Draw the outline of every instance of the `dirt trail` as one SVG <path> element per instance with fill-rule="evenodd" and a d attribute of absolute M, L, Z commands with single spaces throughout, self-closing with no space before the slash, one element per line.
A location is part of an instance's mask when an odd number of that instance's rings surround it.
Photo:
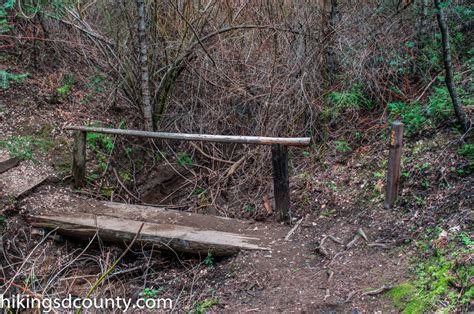
<path fill-rule="evenodd" d="M 378 296 L 364 296 L 363 293 L 387 285 L 394 285 L 403 280 L 408 256 L 402 254 L 393 241 L 387 238 L 386 230 L 388 226 L 396 224 L 396 217 L 390 212 L 382 210 L 372 210 L 337 218 L 314 215 L 307 215 L 293 232 L 289 240 L 285 240 L 291 227 L 269 222 L 265 223 L 246 222 L 247 228 L 245 232 L 249 234 L 264 236 L 269 240 L 270 251 L 243 251 L 236 256 L 222 260 L 210 269 L 204 271 L 210 273 L 202 278 L 201 285 L 214 290 L 214 297 L 219 299 L 223 308 L 234 311 L 294 311 L 341 312 L 356 309 L 363 312 L 392 309 L 391 305 Z M 44 213 L 54 204 L 55 209 L 62 208 L 66 213 L 79 209 L 86 212 L 101 210 L 89 204 L 82 198 L 68 194 L 67 190 L 63 190 L 59 193 L 56 187 L 44 186 L 21 202 L 21 207 L 27 215 L 33 213 Z M 363 230 L 368 239 L 357 236 L 358 240 L 353 241 L 359 229 Z M 317 249 L 324 238 L 323 249 Z M 354 243 L 350 248 L 346 247 L 349 242 Z M 81 201 L 84 206 L 77 206 Z"/>

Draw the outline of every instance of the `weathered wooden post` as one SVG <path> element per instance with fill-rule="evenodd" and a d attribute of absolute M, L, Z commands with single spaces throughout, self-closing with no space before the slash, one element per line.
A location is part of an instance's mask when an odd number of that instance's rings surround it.
<path fill-rule="evenodd" d="M 80 188 L 85 185 L 86 163 L 86 138 L 87 132 L 83 131 L 75 131 L 74 140 L 73 154 L 72 173 L 74 180 L 74 188 Z"/>
<path fill-rule="evenodd" d="M 399 184 L 401 165 L 401 159 L 403 144 L 403 130 L 404 124 L 400 121 L 395 121 L 392 123 L 390 145 L 389 152 L 388 169 L 387 176 L 386 193 L 384 205 L 385 209 L 390 209 L 393 205 L 397 197 L 399 189 Z"/>
<path fill-rule="evenodd" d="M 272 144 L 272 151 L 273 174 L 274 186 L 275 208 L 278 221 L 283 221 L 288 220 L 290 216 L 289 213 L 290 201 L 289 188 L 288 165 L 288 161 L 287 146 L 280 144 Z"/>

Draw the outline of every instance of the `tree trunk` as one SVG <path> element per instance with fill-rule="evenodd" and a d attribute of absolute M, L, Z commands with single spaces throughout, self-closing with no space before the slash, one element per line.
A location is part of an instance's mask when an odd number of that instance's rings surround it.
<path fill-rule="evenodd" d="M 154 131 L 153 116 L 153 107 L 151 103 L 149 84 L 148 54 L 148 47 L 146 31 L 145 14 L 145 5 L 144 0 L 136 0 L 138 11 L 139 21 L 138 25 L 139 39 L 139 52 L 140 64 L 141 84 L 141 106 L 144 119 L 145 129 L 148 131 Z"/>
<path fill-rule="evenodd" d="M 449 33 L 448 28 L 442 8 L 439 0 L 433 0 L 436 8 L 436 15 L 442 38 L 442 46 L 444 65 L 446 74 L 445 77 L 445 82 L 452 100 L 453 105 L 456 117 L 461 125 L 463 132 L 467 132 L 471 126 L 471 122 L 467 115 L 462 107 L 461 101 L 455 87 L 453 75 L 453 68 L 451 54 L 451 50 L 449 40 Z"/>
<path fill-rule="evenodd" d="M 335 32 L 338 15 L 338 7 L 337 0 L 330 0 L 330 9 L 328 22 L 327 33 L 326 39 L 329 41 L 326 51 L 326 62 L 327 74 L 328 86 L 332 86 L 334 82 L 335 75 L 337 70 L 337 62 L 335 54 L 335 48 L 334 50 L 335 42 L 336 32 Z"/>

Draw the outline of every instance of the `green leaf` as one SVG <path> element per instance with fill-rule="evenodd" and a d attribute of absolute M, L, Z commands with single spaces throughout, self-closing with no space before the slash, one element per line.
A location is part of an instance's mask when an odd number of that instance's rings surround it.
<path fill-rule="evenodd" d="M 4 3 L 3 7 L 6 9 L 12 9 L 14 5 L 15 1 L 16 0 L 8 0 Z"/>
<path fill-rule="evenodd" d="M 20 74 L 15 74 L 2 70 L 0 70 L 0 89 L 7 90 L 10 86 L 10 82 L 14 81 L 15 82 L 21 82 L 30 75 L 28 73 Z"/>
<path fill-rule="evenodd" d="M 191 167 L 193 165 L 193 161 L 191 157 L 188 154 L 184 153 L 183 153 L 178 155 L 177 163 L 182 167 L 189 166 L 187 167 Z"/>
<path fill-rule="evenodd" d="M 411 41 L 409 41 L 405 43 L 405 46 L 409 48 L 413 48 L 415 45 L 415 43 Z"/>

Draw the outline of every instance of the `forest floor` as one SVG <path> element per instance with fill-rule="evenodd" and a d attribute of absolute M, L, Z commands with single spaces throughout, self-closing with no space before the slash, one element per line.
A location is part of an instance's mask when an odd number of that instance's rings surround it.
<path fill-rule="evenodd" d="M 173 298 L 177 309 L 200 312 L 210 310 L 299 312 L 304 311 L 329 313 L 366 312 L 398 312 L 409 305 L 418 310 L 468 308 L 471 301 L 466 298 L 466 291 L 472 291 L 472 277 L 459 271 L 467 267 L 472 271 L 472 240 L 473 176 L 460 170 L 465 169 L 466 159 L 458 154 L 457 134 L 446 128 L 406 140 L 401 197 L 395 208 L 388 210 L 383 209 L 383 181 L 387 155 L 386 138 L 380 137 L 340 156 L 325 154 L 306 168 L 300 167 L 291 176 L 294 222 L 302 220 L 289 240 L 284 239 L 292 227 L 276 223 L 273 217 L 250 219 L 252 228 L 271 228 L 276 234 L 271 251 L 240 252 L 237 256 L 224 258 L 177 255 L 146 250 L 132 252 L 121 261 L 117 269 L 96 292 L 98 296 L 128 296 L 134 298 L 144 294 Z M 103 271 L 121 254 L 122 248 L 112 245 L 90 245 L 85 241 L 55 237 L 47 238 L 27 223 L 29 212 L 34 211 L 34 203 L 50 193 L 60 190 L 66 193 L 79 194 L 71 186 L 68 170 L 70 165 L 71 135 L 62 128 L 69 124 L 82 125 L 87 122 L 100 121 L 105 125 L 117 125 L 130 108 L 118 102 L 111 105 L 106 93 L 92 90 L 86 83 L 77 85 L 64 99 L 58 96 L 56 90 L 61 83 L 64 70 L 48 73 L 39 71 L 20 83 L 14 83 L 0 94 L 0 131 L 3 148 L 21 155 L 28 163 L 50 166 L 51 179 L 17 201 L 3 199 L 0 214 L 6 217 L 3 223 L 3 250 L 8 258 L 3 268 L 3 278 L 16 278 L 15 284 L 29 291 L 52 296 L 70 294 L 84 296 Z M 441 285 L 444 277 L 450 277 L 448 285 Z M 87 189 L 78 196 L 87 199 Z M 245 212 L 234 215 L 245 220 Z M 24 265 L 16 277 L 19 264 Z M 443 291 L 433 292 L 437 287 L 442 287 Z M 266 210 L 263 205 L 255 211 Z"/>

